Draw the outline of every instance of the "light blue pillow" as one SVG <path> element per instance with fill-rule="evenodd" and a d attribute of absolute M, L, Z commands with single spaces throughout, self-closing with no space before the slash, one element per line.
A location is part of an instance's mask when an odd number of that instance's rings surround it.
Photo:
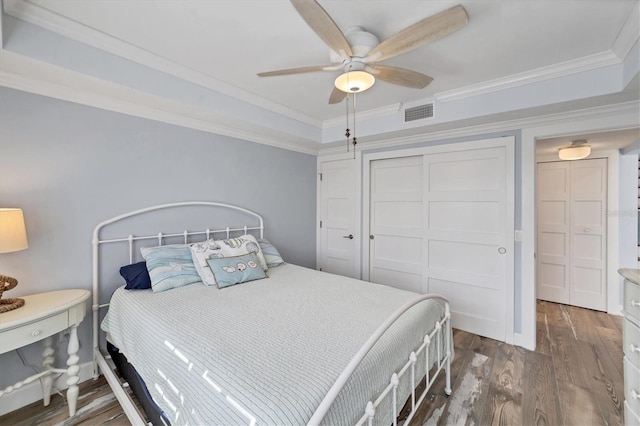
<path fill-rule="evenodd" d="M 206 260 L 214 275 L 219 288 L 223 288 L 237 284 L 260 279 L 268 278 L 261 266 L 256 253 L 249 253 L 244 255 L 221 258 L 211 258 Z"/>
<path fill-rule="evenodd" d="M 202 282 L 193 262 L 191 252 L 189 246 L 185 245 L 165 245 L 167 246 L 147 247 L 141 248 L 142 257 L 144 257 L 151 281 L 151 287 L 154 292 L 159 292 L 195 283 Z"/>
<path fill-rule="evenodd" d="M 258 239 L 258 242 L 268 267 L 276 267 L 285 264 L 277 249 L 266 239 Z"/>

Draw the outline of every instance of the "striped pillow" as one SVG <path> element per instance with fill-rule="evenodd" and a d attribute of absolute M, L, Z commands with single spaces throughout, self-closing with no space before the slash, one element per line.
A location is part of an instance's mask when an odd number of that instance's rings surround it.
<path fill-rule="evenodd" d="M 154 292 L 159 292 L 195 283 L 202 282 L 193 262 L 190 249 L 188 245 L 165 245 L 167 246 L 147 247 L 141 248 L 142 257 L 144 257 L 151 281 L 151 287 Z"/>

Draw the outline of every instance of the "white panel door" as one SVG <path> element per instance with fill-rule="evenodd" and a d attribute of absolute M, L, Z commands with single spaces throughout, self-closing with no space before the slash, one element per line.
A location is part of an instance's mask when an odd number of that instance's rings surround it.
<path fill-rule="evenodd" d="M 551 162 L 549 163 L 538 163 L 537 170 L 537 297 L 540 299 L 569 305 L 570 297 L 570 280 L 571 232 L 570 217 L 571 206 L 570 197 L 570 162 Z"/>
<path fill-rule="evenodd" d="M 321 243 L 320 245 L 319 268 L 324 271 L 350 277 L 359 278 L 359 274 L 356 270 L 355 253 L 356 244 L 355 223 L 355 166 L 353 159 L 327 162 L 321 163 L 320 208 L 320 219 L 321 223 L 320 236 Z"/>
<path fill-rule="evenodd" d="M 607 224 L 606 220 L 607 200 L 607 159 L 591 159 L 571 162 L 571 236 L 572 240 L 571 259 L 570 304 L 591 309 L 606 311 L 606 232 Z"/>
<path fill-rule="evenodd" d="M 506 147 L 497 147 L 428 155 L 424 156 L 424 200 L 426 221 L 424 225 L 425 276 L 427 280 L 427 292 L 444 295 L 450 301 L 453 327 L 502 341 L 506 338 L 506 318 L 507 286 L 512 284 L 507 265 L 513 260 L 513 217 L 508 217 L 509 205 L 513 204 L 513 192 L 509 190 L 506 153 Z"/>
<path fill-rule="evenodd" d="M 369 281 L 384 284 L 398 288 L 423 293 L 423 243 L 422 239 L 423 217 L 423 156 L 408 157 L 371 161 L 370 172 L 370 232 L 373 237 L 370 241 L 369 252 Z"/>
<path fill-rule="evenodd" d="M 540 299 L 598 310 L 606 311 L 607 292 L 606 279 L 606 247 L 607 169 L 606 158 L 585 160 L 539 163 L 537 169 L 537 295 Z"/>

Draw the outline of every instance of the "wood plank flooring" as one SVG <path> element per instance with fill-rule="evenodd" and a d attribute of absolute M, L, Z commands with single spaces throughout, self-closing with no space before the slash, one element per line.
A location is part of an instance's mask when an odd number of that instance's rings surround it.
<path fill-rule="evenodd" d="M 455 357 L 452 364 L 452 395 L 448 397 L 444 394 L 444 377 L 439 378 L 414 419 L 412 425 L 595 425 L 623 425 L 622 319 L 599 312 L 574 307 L 539 301 L 537 305 L 537 349 L 530 351 L 458 330 L 454 330 Z M 54 394 L 50 407 L 44 407 L 38 402 L 0 417 L 0 425 L 129 425 L 127 420 L 104 379 L 84 382 L 81 386 L 78 412 L 74 418 L 68 419 L 66 402 L 62 396 Z"/>

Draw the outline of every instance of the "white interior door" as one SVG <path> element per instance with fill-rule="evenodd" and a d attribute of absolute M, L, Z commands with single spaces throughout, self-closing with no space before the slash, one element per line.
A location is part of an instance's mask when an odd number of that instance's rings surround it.
<path fill-rule="evenodd" d="M 321 163 L 320 202 L 320 243 L 319 268 L 323 271 L 351 277 L 359 278 L 359 274 L 356 268 L 355 255 L 356 243 L 355 220 L 355 186 L 354 159 L 327 162 Z"/>
<path fill-rule="evenodd" d="M 499 340 L 504 341 L 506 336 L 506 324 L 507 286 L 512 284 L 508 266 L 513 263 L 513 217 L 508 206 L 513 204 L 512 178 L 507 172 L 506 146 L 427 155 L 424 159 L 425 178 L 424 199 L 427 219 L 424 224 L 425 275 L 427 279 L 428 292 L 444 295 L 450 301 L 453 327 Z"/>
<path fill-rule="evenodd" d="M 566 162 L 537 163 L 537 227 L 538 231 L 537 244 L 537 294 L 539 299 L 565 304 L 569 304 L 570 298 L 570 258 L 571 254 L 570 219 L 571 204 L 570 199 L 570 164 Z"/>
<path fill-rule="evenodd" d="M 607 224 L 606 220 L 607 200 L 607 159 L 592 159 L 571 162 L 571 236 L 572 240 L 571 261 L 570 304 L 596 310 L 606 311 L 606 234 Z"/>
<path fill-rule="evenodd" d="M 370 257 L 369 280 L 373 282 L 422 293 L 423 289 L 423 249 L 422 238 L 423 216 L 423 156 L 416 156 L 372 161 L 370 171 L 370 232 L 373 237 L 370 241 L 369 250 Z"/>
<path fill-rule="evenodd" d="M 606 277 L 606 257 L 607 159 L 591 159 L 587 160 L 539 163 L 537 169 L 537 227 L 538 231 L 537 254 L 537 292 L 540 299 L 598 310 L 606 311 L 607 294 Z"/>

